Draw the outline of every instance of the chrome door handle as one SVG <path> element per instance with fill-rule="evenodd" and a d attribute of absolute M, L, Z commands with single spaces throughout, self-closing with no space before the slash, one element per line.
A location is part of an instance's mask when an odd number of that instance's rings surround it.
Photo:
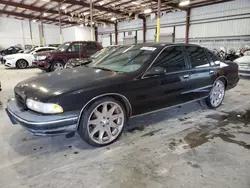
<path fill-rule="evenodd" d="M 216 72 L 214 70 L 210 70 L 209 74 L 212 75 Z"/>
<path fill-rule="evenodd" d="M 183 77 L 184 79 L 188 79 L 189 77 L 189 75 L 184 75 Z"/>

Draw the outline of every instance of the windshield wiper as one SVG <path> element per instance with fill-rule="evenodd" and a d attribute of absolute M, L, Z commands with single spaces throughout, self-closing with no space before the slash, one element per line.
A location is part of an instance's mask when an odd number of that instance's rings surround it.
<path fill-rule="evenodd" d="M 105 68 L 106 67 L 92 67 L 92 68 L 104 70 L 113 72 L 113 70 Z"/>

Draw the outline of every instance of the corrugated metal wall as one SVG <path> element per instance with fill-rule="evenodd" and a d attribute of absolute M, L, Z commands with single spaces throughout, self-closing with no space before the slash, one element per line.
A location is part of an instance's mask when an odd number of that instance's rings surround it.
<path fill-rule="evenodd" d="M 245 44 L 249 44 L 250 38 L 250 0 L 236 0 L 234 1 L 202 7 L 196 8 L 191 10 L 189 39 L 190 43 L 196 43 L 210 48 L 214 47 L 218 48 L 222 45 L 226 45 L 232 48 L 238 48 L 244 46 Z M 161 34 L 167 34 L 173 32 L 175 26 L 175 42 L 185 42 L 185 28 L 186 12 L 175 12 L 166 14 L 161 17 Z M 142 31 L 143 23 L 141 19 L 136 20 L 126 21 L 127 22 L 118 23 L 118 32 L 131 31 L 135 32 L 141 30 L 137 34 L 138 42 L 143 40 Z M 156 18 L 152 19 L 148 18 L 147 21 L 146 41 L 151 42 L 155 41 L 156 23 Z M 103 30 L 99 30 L 99 32 L 104 33 L 111 33 L 115 31 L 113 26 Z M 119 44 L 122 39 L 118 34 Z"/>

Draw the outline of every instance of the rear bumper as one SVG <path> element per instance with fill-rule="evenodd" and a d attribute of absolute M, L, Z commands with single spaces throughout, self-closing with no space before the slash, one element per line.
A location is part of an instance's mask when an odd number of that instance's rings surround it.
<path fill-rule="evenodd" d="M 77 125 L 79 112 L 69 112 L 61 114 L 53 115 L 43 115 L 29 110 L 25 110 L 19 106 L 15 100 L 10 100 L 7 105 L 6 112 L 10 119 L 13 124 L 19 124 L 21 125 L 30 132 L 34 135 L 43 136 L 50 135 L 54 135 L 72 132 L 75 132 L 77 129 Z"/>

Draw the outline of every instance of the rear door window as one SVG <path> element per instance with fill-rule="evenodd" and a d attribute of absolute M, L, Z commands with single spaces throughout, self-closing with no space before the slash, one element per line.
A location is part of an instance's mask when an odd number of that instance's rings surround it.
<path fill-rule="evenodd" d="M 73 43 L 71 47 L 71 52 L 81 52 L 82 50 L 82 43 Z"/>
<path fill-rule="evenodd" d="M 196 46 L 186 46 L 185 48 L 188 54 L 191 64 L 192 68 L 201 68 L 208 67 L 210 66 L 210 62 L 205 52 L 202 47 Z"/>
<path fill-rule="evenodd" d="M 89 51 L 93 50 L 97 50 L 97 46 L 96 43 L 90 42 L 88 43 L 86 43 L 86 50 Z"/>
<path fill-rule="evenodd" d="M 166 69 L 166 72 L 173 72 L 180 71 L 186 69 L 185 59 L 184 58 L 181 47 L 177 46 L 171 46 L 173 47 L 168 47 L 161 52 L 161 53 L 153 65 L 153 67 L 161 67 Z"/>
<path fill-rule="evenodd" d="M 220 65 L 220 60 L 218 56 L 210 51 L 211 50 L 205 49 L 204 49 L 206 52 L 211 62 L 211 65 Z"/>

